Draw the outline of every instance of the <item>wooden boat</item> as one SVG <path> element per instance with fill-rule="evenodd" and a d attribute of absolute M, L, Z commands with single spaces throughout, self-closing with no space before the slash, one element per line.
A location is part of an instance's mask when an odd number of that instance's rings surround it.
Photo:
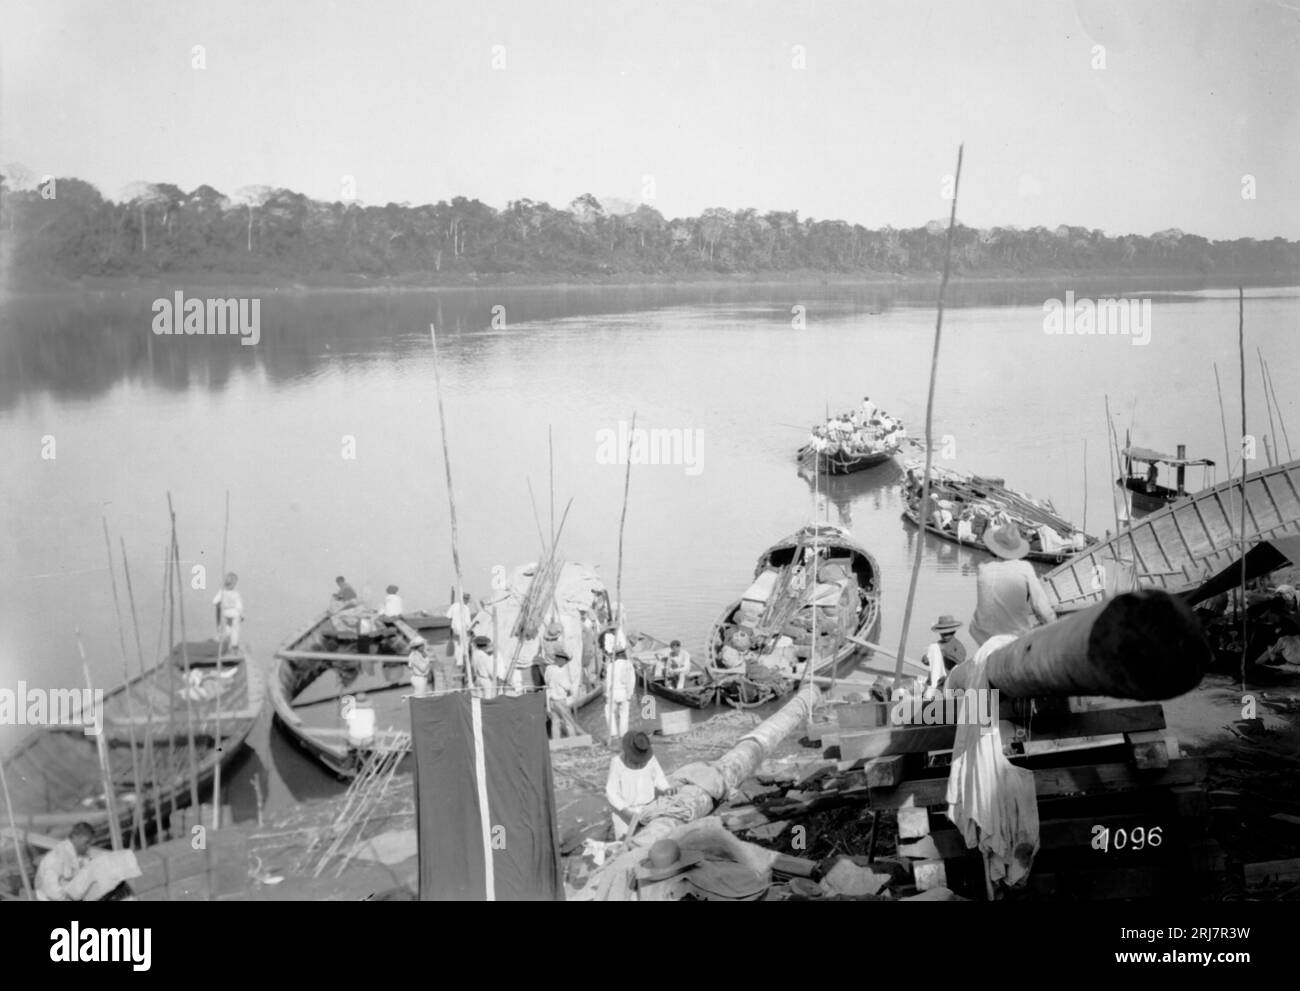
<path fill-rule="evenodd" d="M 831 475 L 845 475 L 875 467 L 892 459 L 898 451 L 898 446 L 866 454 L 850 455 L 840 452 L 832 454 L 815 452 L 810 445 L 806 445 L 796 453 L 800 464 Z"/>
<path fill-rule="evenodd" d="M 351 620 L 326 611 L 291 637 L 278 652 L 268 691 L 279 726 L 306 753 L 339 778 L 353 778 L 370 752 L 409 739 L 409 697 L 411 693 L 408 659 L 413 639 L 419 635 L 428 645 L 435 662 L 451 657 L 450 620 L 425 613 L 404 615 L 364 639 Z M 517 657 L 516 623 L 538 569 L 536 564 L 522 566 L 506 577 L 475 617 L 474 632 L 492 636 L 507 660 Z M 610 614 L 608 596 L 593 569 L 571 563 L 561 563 L 550 600 L 556 602 L 556 618 L 572 626 L 576 611 L 571 600 L 590 605 L 594 594 L 596 619 L 606 622 Z M 376 716 L 373 742 L 359 748 L 350 741 L 342 704 L 346 698 L 354 702 L 362 692 Z M 532 647 L 519 665 L 525 691 L 540 688 L 540 669 L 532 664 L 537 645 L 535 630 L 525 644 Z M 589 679 L 572 708 L 577 711 L 605 693 L 603 678 Z M 373 611 L 358 605 L 355 618 L 372 618 Z"/>
<path fill-rule="evenodd" d="M 1206 581 L 1238 557 L 1241 544 L 1242 480 L 1238 478 L 1214 485 L 1132 523 L 1122 533 L 1074 557 L 1042 578 L 1059 611 L 1091 605 L 1110 593 L 1134 587 L 1160 588 L 1178 593 Z M 1260 540 L 1300 533 L 1300 459 L 1248 474 L 1245 479 L 1246 528 L 1244 538 L 1248 546 Z"/>
<path fill-rule="evenodd" d="M 953 543 L 988 553 L 978 530 L 973 530 L 971 537 L 963 540 L 956 525 L 961 509 L 968 506 L 986 518 L 995 515 L 1004 517 L 1016 524 L 1031 547 L 1024 559 L 1047 564 L 1061 564 L 1095 540 L 1058 515 L 1049 501 L 1036 499 L 1006 487 L 1004 480 L 971 475 L 932 464 L 931 469 L 931 498 L 958 504 L 952 528 L 938 526 L 933 519 L 925 519 L 925 528 L 928 533 Z M 924 468 L 924 462 L 911 459 L 906 466 L 904 489 L 907 505 L 902 514 L 903 518 L 914 526 L 919 526 L 919 505 Z M 1044 547 L 1043 526 L 1054 532 L 1047 535 L 1054 546 Z"/>
<path fill-rule="evenodd" d="M 1124 459 L 1124 474 L 1115 483 L 1126 490 L 1126 498 L 1131 508 L 1133 516 L 1143 515 L 1158 510 L 1171 503 L 1188 497 L 1185 487 L 1185 475 L 1187 466 L 1212 467 L 1216 463 L 1208 459 L 1187 459 L 1185 445 L 1179 444 L 1175 457 L 1145 448 L 1128 446 L 1121 453 Z M 1159 464 L 1175 468 L 1175 488 L 1159 484 L 1157 477 Z M 1148 466 L 1146 470 L 1133 471 L 1134 462 Z"/>
<path fill-rule="evenodd" d="M 376 746 L 393 742 L 400 732 L 409 732 L 409 706 L 406 698 L 412 693 L 407 660 L 415 636 L 425 639 L 435 660 L 446 655 L 451 641 L 450 622 L 446 617 L 427 617 L 418 630 L 401 618 L 381 634 L 369 637 L 367 642 L 327 611 L 290 637 L 278 652 L 269 683 L 270 698 L 279 727 L 305 752 L 339 777 L 354 777 L 368 752 L 351 746 L 341 704 L 346 697 L 354 701 L 363 692 L 375 712 Z"/>
<path fill-rule="evenodd" d="M 137 803 L 147 824 L 191 803 L 190 725 L 194 735 L 194 771 L 201 792 L 212 781 L 219 763 L 224 767 L 238 756 L 261 711 L 265 693 L 265 675 L 242 647 L 238 654 L 221 656 L 221 676 L 216 675 L 216 641 L 186 643 L 191 676 L 187 682 L 180 644 L 163 663 L 103 696 L 103 726 L 117 817 L 125 842 L 131 829 Z M 78 822 L 88 822 L 95 830 L 97 843 L 106 841 L 111 832 L 95 737 L 71 726 L 49 726 L 30 735 L 3 761 L 18 827 L 63 836 Z M 140 793 L 135 792 L 135 766 L 140 767 Z M 156 806 L 152 785 L 155 778 L 160 790 Z"/>
<path fill-rule="evenodd" d="M 873 557 L 853 540 L 847 529 L 829 524 L 810 524 L 772 546 L 759 558 L 751 587 L 724 610 L 712 629 L 707 646 L 708 666 L 736 676 L 742 672 L 723 663 L 723 649 L 738 631 L 753 643 L 752 662 L 746 664 L 740 686 L 755 686 L 765 701 L 789 692 L 806 669 L 812 654 L 812 675 L 827 675 L 871 655 L 861 641 L 874 641 L 879 631 L 881 584 L 879 569 Z M 781 653 L 785 653 L 785 678 L 755 677 L 772 665 L 782 666 Z M 812 648 L 812 611 L 818 610 L 817 647 Z M 815 554 L 817 581 L 809 581 L 808 567 Z M 729 702 L 749 704 L 723 693 Z"/>
<path fill-rule="evenodd" d="M 643 634 L 629 648 L 629 656 L 634 662 L 640 682 L 651 694 L 684 707 L 702 709 L 727 704 L 742 708 L 751 707 L 762 703 L 770 697 L 757 685 L 747 680 L 742 672 L 710 665 L 699 665 L 692 657 L 692 669 L 684 686 L 679 688 L 676 682 L 654 674 L 655 663 L 667 653 L 668 643 Z"/>

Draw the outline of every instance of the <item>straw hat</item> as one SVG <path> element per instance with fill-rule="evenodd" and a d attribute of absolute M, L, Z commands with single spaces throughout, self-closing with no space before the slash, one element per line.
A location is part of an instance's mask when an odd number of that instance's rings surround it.
<path fill-rule="evenodd" d="M 932 625 L 931 630 L 937 632 L 941 632 L 954 631 L 960 628 L 963 624 L 955 619 L 951 614 L 943 614 L 938 619 L 934 625 Z"/>
<path fill-rule="evenodd" d="M 626 734 L 623 738 L 623 760 L 628 769 L 639 769 L 645 767 L 653 755 L 653 751 L 651 741 L 646 733 L 637 731 Z"/>
<path fill-rule="evenodd" d="M 992 553 L 1006 560 L 1015 560 L 1024 557 L 1029 549 L 1029 543 L 1021 534 L 1016 526 L 1012 524 L 1006 524 L 995 528 L 991 527 L 986 530 L 983 539 L 986 546 Z"/>
<path fill-rule="evenodd" d="M 702 860 L 704 854 L 697 850 L 683 851 L 677 842 L 670 839 L 662 839 L 652 845 L 647 856 L 635 870 L 638 880 L 649 882 L 664 880 L 691 868 Z"/>

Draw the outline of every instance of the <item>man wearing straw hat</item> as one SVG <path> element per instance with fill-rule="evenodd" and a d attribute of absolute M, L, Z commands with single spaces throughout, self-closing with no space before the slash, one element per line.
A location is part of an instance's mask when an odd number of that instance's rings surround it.
<path fill-rule="evenodd" d="M 986 529 L 983 540 L 987 548 L 1001 560 L 980 565 L 977 572 L 977 606 L 969 630 L 977 645 L 983 645 L 990 637 L 1003 634 L 1021 636 L 1039 625 L 1054 622 L 1055 614 L 1046 592 L 1031 565 L 1023 559 L 1030 546 L 1014 523 Z"/>
<path fill-rule="evenodd" d="M 928 647 L 923 660 L 930 670 L 929 684 L 936 689 L 941 687 L 948 673 L 958 664 L 966 659 L 966 651 L 964 645 L 956 639 L 955 632 L 962 624 L 949 614 L 943 614 L 930 629 L 939 634 L 940 639 Z"/>
<path fill-rule="evenodd" d="M 496 660 L 491 652 L 492 640 L 487 635 L 478 635 L 472 640 L 471 669 L 475 694 L 482 698 L 489 699 L 495 698 L 497 693 L 496 670 Z"/>

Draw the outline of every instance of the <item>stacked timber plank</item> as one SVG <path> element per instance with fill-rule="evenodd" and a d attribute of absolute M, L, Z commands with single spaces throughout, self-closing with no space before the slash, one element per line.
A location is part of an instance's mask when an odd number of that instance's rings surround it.
<path fill-rule="evenodd" d="M 1040 848 L 1026 886 L 1015 896 L 1087 900 L 1168 896 L 1200 897 L 1211 891 L 1224 860 L 1209 837 L 1205 761 L 1182 757 L 1175 736 L 1167 730 L 1162 705 L 1077 697 L 1047 700 L 1002 699 L 1000 715 L 1004 752 L 1013 762 L 1034 772 L 1040 820 Z M 966 898 L 987 898 L 983 864 L 946 817 L 949 756 L 957 728 L 955 724 L 891 725 L 889 703 L 862 702 L 836 705 L 829 716 L 810 722 L 808 736 L 820 744 L 823 756 L 766 768 L 747 804 L 723 812 L 724 823 L 761 841 L 772 841 L 811 816 L 853 803 L 865 805 L 873 822 L 882 812 L 897 816 L 897 856 L 888 859 L 907 868 L 916 890 L 947 888 Z M 875 856 L 875 825 L 865 853 Z"/>

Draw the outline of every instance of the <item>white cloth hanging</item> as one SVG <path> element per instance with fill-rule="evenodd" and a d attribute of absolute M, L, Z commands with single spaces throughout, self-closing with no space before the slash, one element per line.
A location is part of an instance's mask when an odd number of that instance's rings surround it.
<path fill-rule="evenodd" d="M 1039 846 L 1039 821 L 1033 772 L 1011 764 L 1003 754 L 997 706 L 980 704 L 978 694 L 963 690 L 959 701 L 958 721 L 947 791 L 947 817 L 960 829 L 968 849 L 978 848 L 986 862 L 990 882 L 1004 880 L 1011 887 L 1026 879 Z M 1008 635 L 991 636 L 968 663 L 973 666 L 972 676 L 964 683 L 977 693 L 990 691 L 986 663 L 992 652 L 1018 638 Z M 988 725 L 980 725 L 979 713 L 988 714 Z"/>

